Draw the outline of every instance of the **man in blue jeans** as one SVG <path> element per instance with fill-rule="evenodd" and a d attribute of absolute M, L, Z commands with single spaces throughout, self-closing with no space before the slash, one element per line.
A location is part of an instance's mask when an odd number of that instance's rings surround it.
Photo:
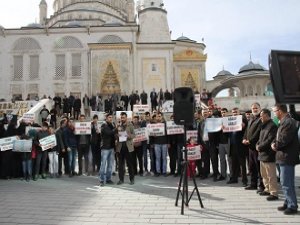
<path fill-rule="evenodd" d="M 279 164 L 281 173 L 280 174 L 280 180 L 282 187 L 283 192 L 285 199 L 283 206 L 278 207 L 278 211 L 284 211 L 284 214 L 289 215 L 296 214 L 298 210 L 297 199 L 295 191 L 295 165 L 299 164 L 299 154 L 298 156 L 299 143 L 297 134 L 297 130 L 296 121 L 290 117 L 290 116 L 287 112 L 287 105 L 276 104 L 273 110 L 276 117 L 280 120 L 280 124 L 277 133 L 276 138 L 271 145 L 272 150 L 276 151 L 276 163 Z"/>
<path fill-rule="evenodd" d="M 115 127 L 113 123 L 113 117 L 110 113 L 106 115 L 106 123 L 102 125 L 101 130 L 101 163 L 99 175 L 100 177 L 100 186 L 104 186 L 105 182 L 107 184 L 113 184 L 113 181 L 111 180 L 112 172 L 112 167 L 113 159 L 115 144 Z"/>

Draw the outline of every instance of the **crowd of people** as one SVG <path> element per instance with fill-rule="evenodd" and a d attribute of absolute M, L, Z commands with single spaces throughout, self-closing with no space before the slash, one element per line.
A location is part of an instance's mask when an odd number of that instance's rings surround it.
<path fill-rule="evenodd" d="M 49 177 L 59 177 L 65 174 L 71 177 L 85 173 L 87 176 L 99 174 L 100 186 L 115 184 L 112 177 L 117 171 L 119 178 L 117 185 L 123 185 L 125 176 L 125 164 L 129 175 L 129 181 L 132 186 L 135 182 L 135 176 L 177 176 L 181 174 L 182 156 L 182 151 L 184 144 L 195 144 L 195 140 L 184 140 L 184 134 L 166 135 L 168 134 L 150 136 L 148 140 L 134 141 L 136 129 L 145 128 L 150 124 L 166 124 L 166 120 L 173 120 L 173 114 L 169 118 L 159 111 L 159 100 L 155 103 L 151 101 L 151 111 L 128 118 L 126 101 L 122 108 L 118 109 L 118 103 L 110 108 L 96 106 L 91 98 L 85 97 L 81 100 L 75 97 L 72 111 L 55 112 L 60 116 L 59 127 L 56 128 L 57 121 L 50 118 L 50 125 L 47 121 L 48 116 L 54 114 L 49 111 L 44 115 L 45 108 L 41 111 L 42 123 L 40 129 L 34 129 L 40 125 L 20 123 L 19 128 L 13 119 L 9 123 L 6 130 L 0 122 L 0 138 L 17 136 L 21 139 L 32 140 L 32 152 L 20 153 L 9 150 L 0 152 L 0 173 L 2 178 L 22 177 L 27 181 L 31 180 L 46 179 L 48 173 Z M 256 190 L 258 195 L 265 196 L 268 201 L 278 200 L 278 180 L 280 180 L 285 200 L 283 205 L 277 209 L 287 214 L 296 214 L 298 208 L 295 187 L 295 167 L 299 162 L 299 146 L 298 133 L 299 125 L 294 118 L 298 116 L 293 107 L 289 114 L 286 105 L 276 104 L 272 109 L 276 119 L 272 118 L 270 109 L 261 109 L 260 103 L 253 103 L 250 110 L 243 114 L 242 130 L 231 132 L 210 132 L 205 135 L 205 125 L 208 118 L 216 118 L 241 115 L 239 108 L 234 108 L 229 111 L 225 108 L 205 108 L 197 110 L 194 115 L 194 123 L 188 129 L 197 131 L 197 137 L 196 144 L 201 145 L 201 159 L 195 160 L 195 169 L 188 172 L 202 179 L 212 178 L 216 182 L 226 180 L 227 185 L 238 183 L 240 178 L 245 190 Z M 95 111 L 106 111 L 104 123 L 99 123 L 97 114 L 92 116 L 91 127 L 91 134 L 81 135 L 76 135 L 74 121 L 82 122 L 89 121 L 90 110 Z M 47 151 L 43 151 L 39 142 L 42 138 L 55 134 L 57 145 Z M 67 100 L 59 101 L 55 96 L 53 110 L 64 108 Z M 132 93 L 136 99 L 135 103 L 149 104 L 139 98 L 138 93 Z M 123 111 L 117 120 L 114 111 Z M 75 165 L 78 157 L 78 171 L 75 171 Z M 91 163 L 89 159 L 90 148 L 92 155 Z M 77 100 L 79 111 L 74 107 Z M 29 132 L 26 133 L 26 126 L 30 126 Z M 80 115 L 82 107 L 85 113 Z M 150 93 L 150 98 L 157 92 Z M 155 95 L 156 100 L 161 98 Z"/>

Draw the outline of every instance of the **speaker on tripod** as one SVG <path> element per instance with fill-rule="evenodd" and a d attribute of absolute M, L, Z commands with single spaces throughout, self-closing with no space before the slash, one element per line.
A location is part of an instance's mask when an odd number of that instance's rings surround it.
<path fill-rule="evenodd" d="M 179 183 L 175 205 L 177 207 L 180 194 L 182 198 L 181 210 L 181 214 L 184 215 L 184 205 L 188 206 L 191 199 L 196 190 L 197 195 L 201 208 L 204 208 L 193 172 L 191 172 L 191 177 L 193 181 L 194 189 L 189 197 L 188 185 L 187 172 L 189 168 L 191 170 L 187 155 L 186 134 L 187 126 L 193 125 L 194 119 L 195 103 L 194 94 L 191 88 L 185 87 L 180 88 L 176 88 L 174 92 L 174 105 L 173 109 L 174 115 L 174 122 L 179 125 L 184 125 L 184 146 L 182 150 L 183 156 L 182 169 Z"/>
<path fill-rule="evenodd" d="M 185 125 L 192 125 L 194 120 L 195 103 L 194 94 L 191 88 L 185 87 L 179 87 L 181 88 L 176 88 L 174 92 L 174 105 L 173 109 L 174 115 L 174 120 L 176 124 Z"/>

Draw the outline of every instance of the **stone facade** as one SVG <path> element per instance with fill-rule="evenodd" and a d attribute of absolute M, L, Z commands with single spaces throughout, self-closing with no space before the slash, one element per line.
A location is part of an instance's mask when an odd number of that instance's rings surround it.
<path fill-rule="evenodd" d="M 77 0 L 68 1 L 56 0 L 54 4 L 54 14 L 48 18 L 40 20 L 42 24 L 33 24 L 17 29 L 1 29 L 0 34 L 0 97 L 9 100 L 14 96 L 21 95 L 23 99 L 28 97 L 63 95 L 75 94 L 82 97 L 86 94 L 91 95 L 99 93 L 105 95 L 123 92 L 130 93 L 134 90 L 150 92 L 153 88 L 166 90 L 170 90 L 180 86 L 186 85 L 198 90 L 205 88 L 205 69 L 206 57 L 204 53 L 205 45 L 186 38 L 182 38 L 172 41 L 167 19 L 167 12 L 161 0 L 146 1 L 140 1 L 137 6 L 138 23 L 134 18 L 135 5 L 133 0 L 121 1 L 109 1 L 105 0 L 99 1 Z M 46 1 L 42 0 L 40 4 L 40 17 L 48 17 L 44 9 L 47 8 Z"/>

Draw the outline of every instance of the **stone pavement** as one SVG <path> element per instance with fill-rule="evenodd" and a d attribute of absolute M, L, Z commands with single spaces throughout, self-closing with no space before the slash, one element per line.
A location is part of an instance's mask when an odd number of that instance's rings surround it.
<path fill-rule="evenodd" d="M 196 194 L 191 201 L 189 208 L 185 208 L 185 215 L 180 214 L 181 200 L 178 207 L 174 206 L 179 178 L 169 177 L 136 177 L 136 185 L 129 185 L 128 177 L 126 177 L 125 184 L 120 186 L 116 185 L 101 187 L 97 186 L 99 178 L 83 176 L 71 178 L 64 176 L 59 179 L 50 179 L 27 182 L 19 180 L 0 180 L 0 224 L 39 224 L 82 225 L 123 224 L 134 224 L 138 225 L 147 224 L 269 224 L 300 224 L 300 213 L 289 217 L 277 211 L 276 207 L 282 205 L 282 192 L 279 201 L 267 202 L 264 197 L 257 195 L 255 191 L 246 191 L 241 187 L 241 183 L 228 186 L 224 182 L 214 182 L 210 179 L 202 181 L 197 180 L 205 209 L 201 209 Z M 297 166 L 296 171 L 297 196 L 299 197 L 300 189 L 300 166 Z M 118 181 L 116 176 L 113 181 Z"/>

